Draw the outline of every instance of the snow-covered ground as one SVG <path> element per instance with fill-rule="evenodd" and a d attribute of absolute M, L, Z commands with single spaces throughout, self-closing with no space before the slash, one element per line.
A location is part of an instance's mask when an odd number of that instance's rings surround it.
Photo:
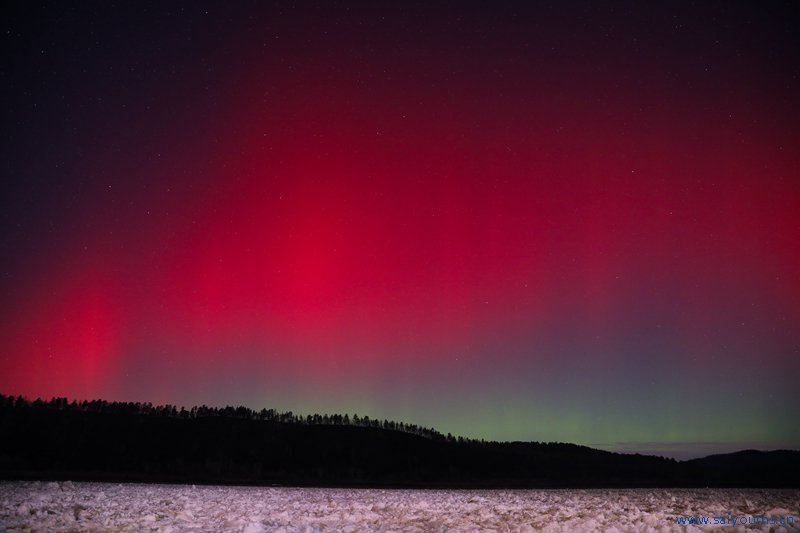
<path fill-rule="evenodd" d="M 796 490 L 659 489 L 653 490 L 405 490 L 271 488 L 91 483 L 63 482 L 0 482 L 0 531 L 195 531 L 199 532 L 332 531 L 717 531 L 799 531 L 800 491 Z M 765 515 L 793 516 L 795 525 L 735 526 L 713 525 L 713 516 L 746 517 Z M 701 526 L 676 525 L 675 516 L 708 516 L 712 524 Z"/>

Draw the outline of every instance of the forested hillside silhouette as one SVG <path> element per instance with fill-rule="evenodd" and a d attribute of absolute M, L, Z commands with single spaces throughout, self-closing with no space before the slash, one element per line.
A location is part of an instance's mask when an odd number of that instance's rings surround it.
<path fill-rule="evenodd" d="M 0 394 L 0 408 L 11 408 L 21 410 L 30 409 L 37 410 L 46 409 L 64 411 L 89 412 L 122 415 L 136 414 L 141 415 L 187 419 L 215 417 L 310 425 L 337 425 L 382 428 L 388 430 L 404 432 L 439 440 L 478 441 L 470 439 L 456 438 L 449 434 L 445 436 L 434 429 L 406 423 L 375 419 L 366 416 L 360 417 L 356 414 L 351 417 L 347 414 L 311 414 L 304 416 L 289 412 L 279 412 L 274 409 L 262 409 L 257 411 L 243 406 L 210 407 L 205 405 L 197 406 L 187 409 L 169 404 L 163 405 L 154 405 L 150 403 L 132 402 L 110 402 L 102 400 L 83 401 L 79 402 L 62 397 L 57 397 L 46 401 L 39 398 L 31 401 L 21 396 L 14 397 Z"/>
<path fill-rule="evenodd" d="M 58 397 L 47 401 L 0 395 L 0 477 L 8 479 L 58 479 L 227 484 L 271 484 L 336 486 L 483 487 L 629 487 L 719 486 L 798 487 L 800 468 L 800 451 L 750 452 L 681 462 L 661 457 L 612 453 L 572 444 L 556 443 L 491 442 L 457 437 L 413 424 L 349 415 L 310 414 L 305 416 L 268 409 L 257 411 L 243 407 L 183 407 L 97 400 L 77 402 Z"/>

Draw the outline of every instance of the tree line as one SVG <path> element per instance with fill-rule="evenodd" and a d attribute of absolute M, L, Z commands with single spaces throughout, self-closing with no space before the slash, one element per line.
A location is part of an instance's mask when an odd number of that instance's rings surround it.
<path fill-rule="evenodd" d="M 131 402 L 73 401 L 62 398 L 28 400 L 22 397 L 0 395 L 0 434 L 14 437 L 0 440 L 0 479 L 73 479 L 103 481 L 308 485 L 313 486 L 363 486 L 493 488 L 575 487 L 796 487 L 800 474 L 800 451 L 753 452 L 749 451 L 682 462 L 658 457 L 612 453 L 567 443 L 501 442 L 460 439 L 417 425 L 346 415 L 300 415 L 268 409 L 254 410 L 243 407 L 182 407 Z"/>
<path fill-rule="evenodd" d="M 289 424 L 324 426 L 345 426 L 368 427 L 408 433 L 439 441 L 485 444 L 483 439 L 470 439 L 450 434 L 445 435 L 435 429 L 414 424 L 360 416 L 356 414 L 309 414 L 304 416 L 290 411 L 280 412 L 275 409 L 266 409 L 256 410 L 242 406 L 211 407 L 206 405 L 195 406 L 188 409 L 169 404 L 155 405 L 149 402 L 123 402 L 100 400 L 69 401 L 66 397 L 54 397 L 48 400 L 40 399 L 30 400 L 22 396 L 9 396 L 0 394 L 0 409 L 25 409 L 104 413 L 118 415 L 137 415 L 176 418 L 190 420 L 213 417 L 262 421 Z"/>

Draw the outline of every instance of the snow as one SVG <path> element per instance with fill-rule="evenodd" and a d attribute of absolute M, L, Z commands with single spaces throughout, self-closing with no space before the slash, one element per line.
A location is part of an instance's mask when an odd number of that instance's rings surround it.
<path fill-rule="evenodd" d="M 0 482 L 0 530 L 15 532 L 62 531 L 238 532 L 247 533 L 285 532 L 360 531 L 517 531 L 521 532 L 604 531 L 610 532 L 721 531 L 800 531 L 800 490 L 679 489 L 587 490 L 408 490 L 241 487 L 89 483 L 67 482 Z M 794 516 L 794 525 L 700 526 L 676 525 L 675 515 L 738 516 Z"/>

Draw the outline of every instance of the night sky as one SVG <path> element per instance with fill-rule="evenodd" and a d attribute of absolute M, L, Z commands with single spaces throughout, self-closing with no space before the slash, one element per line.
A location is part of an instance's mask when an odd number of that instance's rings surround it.
<path fill-rule="evenodd" d="M 3 3 L 1 90 L 0 392 L 13 395 L 278 408 L 299 413 L 348 413 L 415 423 L 473 438 L 575 442 L 608 449 L 684 457 L 748 448 L 800 448 L 800 22 L 797 2 L 555 2 L 551 3 L 447 2 L 150 2 L 23 2 Z"/>

